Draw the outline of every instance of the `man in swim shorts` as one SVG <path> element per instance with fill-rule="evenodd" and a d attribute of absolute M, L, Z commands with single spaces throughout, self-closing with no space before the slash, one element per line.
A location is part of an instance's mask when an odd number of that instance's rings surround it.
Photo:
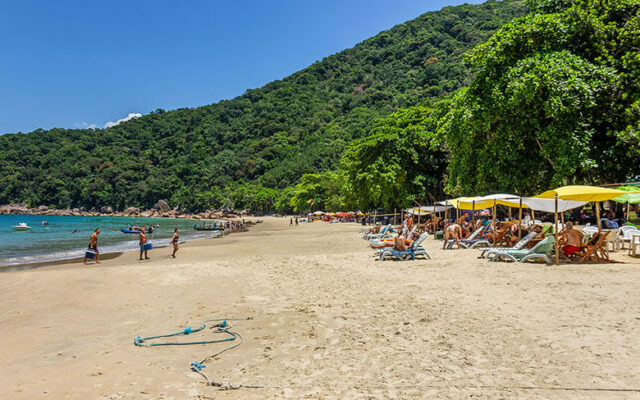
<path fill-rule="evenodd" d="M 96 263 L 100 263 L 98 259 L 99 255 L 99 252 L 97 247 L 98 237 L 99 233 L 100 235 L 100 228 L 97 228 L 91 236 L 90 238 L 90 242 L 88 246 L 88 249 L 92 250 L 95 254 L 95 259 Z M 83 264 L 86 264 L 87 257 L 85 252 L 85 256 L 83 259 Z"/>
<path fill-rule="evenodd" d="M 565 238 L 565 243 L 562 248 L 562 254 L 565 259 L 570 260 L 572 256 L 575 252 L 579 250 L 582 243 L 583 237 L 583 233 L 573 228 L 573 222 L 567 222 L 564 229 L 559 233 L 560 237 Z"/>

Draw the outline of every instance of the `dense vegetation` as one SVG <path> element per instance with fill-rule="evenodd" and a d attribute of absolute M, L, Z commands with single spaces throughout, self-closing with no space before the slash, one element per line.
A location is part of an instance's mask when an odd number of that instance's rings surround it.
<path fill-rule="evenodd" d="M 151 206 L 159 197 L 190 210 L 228 205 L 263 210 L 298 210 L 393 207 L 422 203 L 447 195 L 472 195 L 503 192 L 531 195 L 557 185 L 622 181 L 640 178 L 640 0 L 527 0 L 527 8 L 521 1 L 507 0 L 442 9 L 397 26 L 345 51 L 325 59 L 281 81 L 274 82 L 235 99 L 191 110 L 160 111 L 106 130 L 52 130 L 0 137 L 0 202 L 19 201 L 63 207 L 74 205 Z"/>
<path fill-rule="evenodd" d="M 495 35 L 468 55 L 467 63 L 476 72 L 470 84 L 436 103 L 400 111 L 381 122 L 384 129 L 374 129 L 372 137 L 355 142 L 346 152 L 342 167 L 348 179 L 343 190 L 366 204 L 409 205 L 414 197 L 426 199 L 425 192 L 437 193 L 434 182 L 446 183 L 444 191 L 450 195 L 478 195 L 500 192 L 532 195 L 559 185 L 621 182 L 640 179 L 640 2 L 636 0 L 530 0 L 528 4 L 532 12 L 502 27 Z M 410 122 L 410 129 L 398 130 L 394 127 L 412 115 L 423 115 Z M 437 161 L 447 157 L 446 172 Z M 420 150 L 421 162 L 408 146 Z M 379 149 L 381 141 L 388 141 Z"/>
<path fill-rule="evenodd" d="M 54 129 L 0 136 L 0 203 L 21 202 L 34 206 L 42 204 L 62 208 L 111 206 L 120 210 L 128 206 L 149 207 L 162 197 L 172 205 L 191 210 L 224 206 L 247 207 L 257 210 L 315 207 L 336 207 L 358 193 L 343 194 L 334 182 L 342 182 L 343 172 L 334 173 L 346 148 L 355 140 L 376 133 L 382 135 L 399 135 L 381 125 L 392 124 L 395 130 L 406 129 L 408 122 L 373 122 L 398 110 L 446 96 L 471 82 L 470 70 L 463 61 L 466 52 L 487 40 L 499 28 L 526 11 L 522 0 L 505 1 L 445 8 L 397 26 L 342 52 L 328 57 L 284 79 L 247 92 L 238 98 L 203 107 L 165 112 L 161 110 L 107 129 L 87 130 Z M 400 181 L 379 186 L 383 190 L 393 187 L 393 196 L 424 197 L 429 190 L 438 189 L 443 163 L 417 148 L 404 150 L 399 157 L 417 163 L 426 173 L 412 171 Z M 360 205 L 371 206 L 380 201 L 390 204 L 404 199 L 370 196 Z M 385 147 L 387 142 L 367 138 L 383 157 L 393 157 Z M 318 182 L 334 181 L 333 193 L 318 191 Z M 422 146 L 420 133 L 400 144 Z M 350 157 L 345 163 L 347 169 L 363 166 L 362 161 Z M 400 112 L 398 118 L 421 119 L 417 114 Z M 368 184 L 366 180 L 352 182 L 355 188 Z M 435 162 L 437 170 L 428 170 L 430 162 Z M 401 188 L 405 181 L 411 189 Z M 301 180 L 303 174 L 314 174 Z"/>

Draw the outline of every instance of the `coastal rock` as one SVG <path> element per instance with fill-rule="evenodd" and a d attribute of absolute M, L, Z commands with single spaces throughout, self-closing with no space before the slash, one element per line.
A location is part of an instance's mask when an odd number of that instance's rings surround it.
<path fill-rule="evenodd" d="M 41 205 L 37 207 L 37 210 L 40 212 L 44 212 L 48 210 L 48 207 L 43 205 Z"/>
<path fill-rule="evenodd" d="M 162 200 L 158 200 L 153 208 L 161 212 L 167 212 L 171 210 L 171 209 L 167 202 L 166 201 L 161 199 Z"/>
<path fill-rule="evenodd" d="M 112 214 L 113 212 L 113 211 L 112 207 L 108 206 L 102 206 L 100 209 L 100 213 L 105 214 Z"/>
<path fill-rule="evenodd" d="M 151 217 L 153 215 L 153 211 L 150 210 L 146 210 L 139 213 L 141 214 L 138 214 L 142 217 Z"/>
<path fill-rule="evenodd" d="M 27 214 L 29 213 L 29 209 L 25 204 L 21 203 L 12 203 L 14 204 L 9 204 L 7 207 L 7 213 L 10 214 Z"/>
<path fill-rule="evenodd" d="M 141 210 L 135 207 L 130 207 L 123 211 L 122 215 L 125 216 L 138 216 Z"/>

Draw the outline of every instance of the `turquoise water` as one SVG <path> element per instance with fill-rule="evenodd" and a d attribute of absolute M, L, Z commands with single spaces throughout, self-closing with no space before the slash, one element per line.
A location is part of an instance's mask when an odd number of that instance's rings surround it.
<path fill-rule="evenodd" d="M 82 257 L 88 245 L 90 236 L 96 228 L 100 228 L 101 232 L 98 238 L 98 248 L 102 254 L 138 249 L 138 234 L 124 234 L 119 230 L 130 225 L 146 225 L 157 224 L 161 226 L 148 236 L 154 247 L 162 246 L 168 244 L 176 227 L 180 229 L 180 240 L 190 240 L 215 236 L 212 232 L 194 230 L 193 225 L 198 221 L 181 219 L 124 217 L 87 217 L 20 215 L 0 215 L 0 266 L 15 265 L 37 262 Z M 11 227 L 23 222 L 32 227 L 31 231 L 14 231 Z M 48 225 L 40 225 L 43 220 L 48 221 Z M 73 233 L 74 229 L 80 232 Z"/>

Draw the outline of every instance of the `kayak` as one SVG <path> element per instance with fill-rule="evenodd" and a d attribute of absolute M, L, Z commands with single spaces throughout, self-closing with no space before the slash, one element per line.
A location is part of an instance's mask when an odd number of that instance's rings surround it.
<path fill-rule="evenodd" d="M 135 230 L 131 230 L 123 228 L 120 230 L 124 233 L 129 234 L 139 234 L 140 232 L 141 231 Z"/>

